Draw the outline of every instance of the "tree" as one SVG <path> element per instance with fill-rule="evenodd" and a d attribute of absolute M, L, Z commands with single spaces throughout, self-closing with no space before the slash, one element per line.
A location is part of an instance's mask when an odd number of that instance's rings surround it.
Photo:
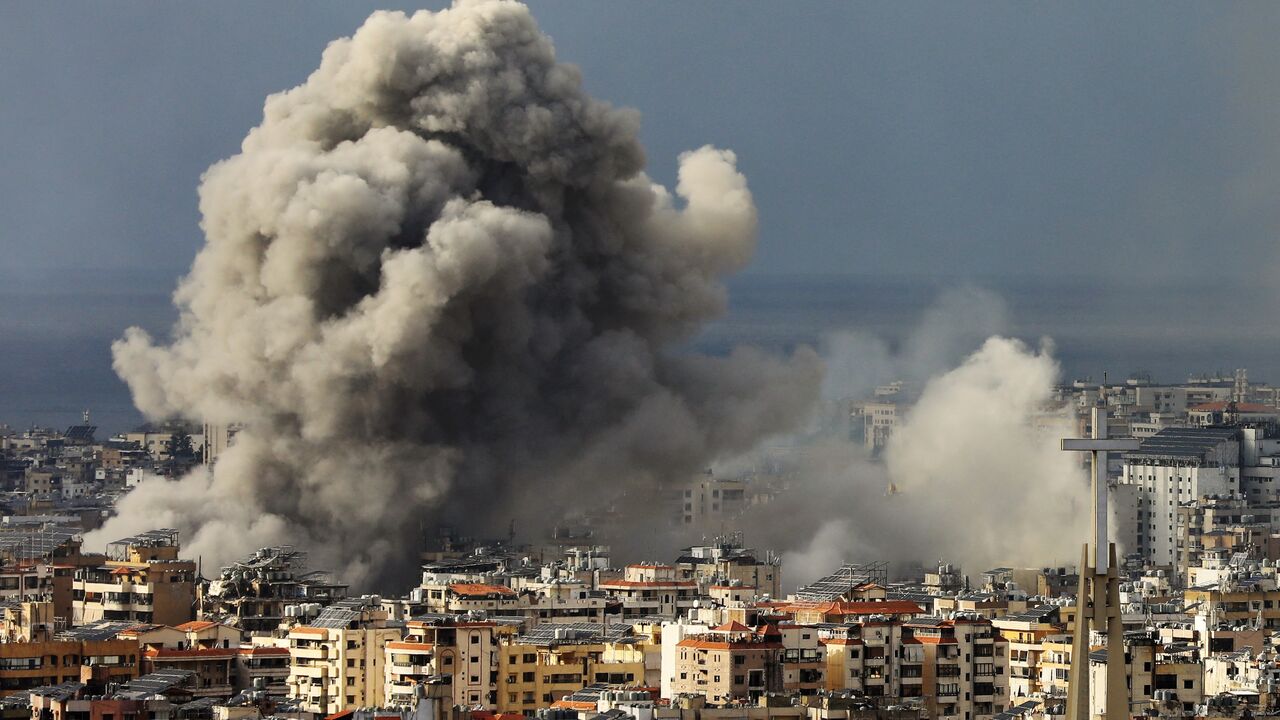
<path fill-rule="evenodd" d="M 180 459 L 190 459 L 195 455 L 191 435 L 184 430 L 180 430 L 172 434 L 166 444 L 166 451 L 170 460 Z"/>

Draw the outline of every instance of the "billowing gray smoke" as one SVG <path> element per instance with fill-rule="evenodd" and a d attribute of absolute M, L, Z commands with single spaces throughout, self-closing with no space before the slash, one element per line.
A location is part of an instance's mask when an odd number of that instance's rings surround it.
<path fill-rule="evenodd" d="M 569 502 L 584 506 L 624 488 L 640 492 L 667 478 L 682 479 L 714 459 L 796 424 L 817 397 L 820 367 L 812 352 L 781 360 L 746 350 L 721 359 L 689 355 L 678 348 L 702 322 L 722 312 L 726 295 L 718 279 L 748 262 L 754 243 L 757 211 L 732 153 L 706 147 L 681 156 L 676 199 L 644 175 L 637 116 L 584 95 L 576 68 L 560 63 L 524 6 L 507 2 L 467 2 L 438 13 L 375 13 L 352 38 L 330 44 L 317 71 L 303 85 L 267 99 L 263 122 L 244 139 L 241 153 L 210 168 L 199 191 L 207 242 L 175 295 L 181 316 L 170 343 L 158 344 L 136 327 L 115 345 L 115 366 L 145 414 L 248 424 L 211 474 L 200 472 L 175 483 L 150 479 L 128 496 L 99 538 L 166 524 L 185 530 L 188 550 L 215 564 L 271 542 L 303 544 L 358 584 L 381 585 L 415 563 L 420 529 L 442 521 L 479 536 L 504 535 L 509 518 L 543 519 Z"/>

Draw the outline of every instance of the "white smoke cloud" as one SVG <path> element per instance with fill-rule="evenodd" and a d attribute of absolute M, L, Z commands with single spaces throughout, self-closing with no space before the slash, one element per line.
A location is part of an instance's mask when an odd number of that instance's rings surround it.
<path fill-rule="evenodd" d="M 827 369 L 824 376 L 823 397 L 829 400 L 862 399 L 878 385 L 897 380 L 922 383 L 954 367 L 990 337 L 1009 333 L 1010 326 L 1009 311 L 1003 299 L 988 290 L 970 285 L 944 289 L 928 307 L 906 336 L 896 345 L 881 336 L 865 332 L 845 330 L 831 333 L 823 340 L 823 356 Z"/>
<path fill-rule="evenodd" d="M 1076 459 L 1058 449 L 1058 440 L 1074 432 L 1069 409 L 1053 406 L 1052 389 L 1060 371 L 1047 346 L 1035 351 L 1018 340 L 992 336 L 958 366 L 927 381 L 917 402 L 894 432 L 880 463 L 858 444 L 826 438 L 801 450 L 791 486 L 778 502 L 762 510 L 774 517 L 795 519 L 790 523 L 751 523 L 762 543 L 786 550 L 784 568 L 788 583 L 802 584 L 834 569 L 840 562 L 878 559 L 926 562 L 943 557 L 977 573 L 996 565 L 1039 566 L 1073 560 L 1087 531 L 1088 484 Z"/>
<path fill-rule="evenodd" d="M 559 63 L 525 7 L 511 2 L 476 0 L 436 13 L 375 13 L 352 37 L 333 42 L 305 84 L 267 99 L 262 124 L 250 131 L 239 154 L 210 167 L 199 189 L 206 243 L 174 296 L 181 316 L 170 342 L 160 344 L 135 327 L 114 345 L 115 367 L 145 414 L 247 424 L 213 471 L 172 483 L 149 479 L 122 501 L 114 518 L 90 542 L 161 524 L 185 530 L 188 551 L 218 564 L 266 543 L 289 541 L 311 548 L 320 564 L 345 568 L 351 582 L 383 583 L 415 565 L 420 527 L 443 517 L 482 536 L 515 516 L 542 523 L 556 507 L 687 474 L 802 420 L 817 395 L 820 363 L 811 351 L 783 359 L 746 351 L 715 359 L 670 351 L 725 307 L 721 276 L 743 267 L 755 247 L 756 209 L 732 152 L 706 147 L 681 155 L 675 197 L 643 175 L 637 116 L 586 96 L 576 69 Z"/>

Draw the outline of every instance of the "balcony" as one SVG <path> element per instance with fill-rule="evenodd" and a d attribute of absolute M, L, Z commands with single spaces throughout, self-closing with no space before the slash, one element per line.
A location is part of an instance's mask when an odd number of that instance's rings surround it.
<path fill-rule="evenodd" d="M 388 673 L 393 676 L 430 676 L 436 674 L 434 670 L 428 665 L 405 665 L 391 664 L 388 669 Z"/>
<path fill-rule="evenodd" d="M 409 704 L 417 697 L 417 691 L 418 685 L 415 683 L 391 683 L 388 687 L 389 695 L 389 699 L 394 704 L 398 703 Z"/>
<path fill-rule="evenodd" d="M 290 652 L 295 659 L 314 660 L 328 660 L 328 646 L 298 646 L 300 647 L 291 648 Z"/>
<path fill-rule="evenodd" d="M 328 675 L 329 669 L 329 665 L 295 665 L 292 670 L 292 675 L 299 677 L 304 677 L 316 679 L 325 679 Z"/>

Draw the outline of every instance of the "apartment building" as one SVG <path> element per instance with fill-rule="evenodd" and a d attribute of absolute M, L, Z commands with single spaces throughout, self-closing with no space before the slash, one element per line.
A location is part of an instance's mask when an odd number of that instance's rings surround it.
<path fill-rule="evenodd" d="M 346 597 L 347 585 L 333 580 L 327 571 L 307 568 L 307 554 L 291 546 L 273 546 L 259 549 L 247 557 L 221 569 L 218 577 L 210 582 L 200 596 L 201 618 L 229 624 L 255 635 L 271 635 L 286 617 L 289 608 L 304 605 L 323 607 Z"/>
<path fill-rule="evenodd" d="M 269 697 L 282 699 L 288 696 L 291 659 L 287 638 L 279 640 L 272 638 L 255 638 L 255 644 L 238 647 L 235 662 L 235 687 L 237 691 L 252 689 L 260 685 Z M 279 642 L 281 644 L 260 644 L 265 641 L 271 643 Z"/>
<path fill-rule="evenodd" d="M 1240 493 L 1240 431 L 1235 428 L 1168 428 L 1142 441 L 1139 449 L 1124 454 L 1121 482 L 1138 487 L 1137 538 L 1122 538 L 1128 548 L 1135 551 L 1145 560 L 1159 566 L 1174 567 L 1178 560 L 1177 512 L 1179 506 L 1206 496 Z"/>
<path fill-rule="evenodd" d="M 825 649 L 816 627 L 791 623 L 779 623 L 774 630 L 781 639 L 783 650 L 780 656 L 783 691 L 803 696 L 814 695 L 824 690 L 826 666 Z M 765 635 L 770 636 L 774 633 L 767 629 Z"/>
<path fill-rule="evenodd" d="M 1193 660 L 1193 650 L 1171 651 L 1161 646 L 1150 632 L 1136 631 L 1125 633 L 1123 658 L 1129 692 L 1129 707 L 1124 711 L 1124 715 L 1147 715 L 1149 710 L 1172 709 L 1179 715 L 1192 714 L 1204 698 L 1203 665 L 1197 660 Z M 1090 654 L 1090 684 L 1091 704 L 1095 712 L 1106 713 L 1107 665 L 1108 660 L 1105 651 L 1096 651 Z"/>
<path fill-rule="evenodd" d="M 142 626 L 131 628 L 119 635 L 123 638 L 135 638 L 141 647 L 142 673 L 148 674 L 162 670 L 191 671 L 195 676 L 193 697 L 221 698 L 230 696 L 236 688 L 236 664 L 242 634 L 237 628 L 206 621 L 192 621 L 175 627 L 161 626 Z"/>
<path fill-rule="evenodd" d="M 1021 613 L 1009 614 L 991 621 L 994 629 L 1007 643 L 1009 681 L 1009 692 L 1014 696 L 1031 696 L 1045 691 L 1042 664 L 1045 638 L 1062 634 L 1066 628 L 1062 620 L 1060 607 L 1052 605 L 1040 605 Z"/>
<path fill-rule="evenodd" d="M 119 540 L 107 545 L 107 559 L 104 564 L 80 567 L 75 570 L 72 592 L 73 623 L 79 625 L 106 620 L 168 625 L 180 625 L 194 619 L 196 598 L 195 587 L 196 563 L 179 559 L 178 531 L 170 529 L 162 529 Z"/>
<path fill-rule="evenodd" d="M 599 588 L 620 600 L 622 620 L 655 616 L 672 617 L 682 614 L 695 607 L 699 596 L 697 584 L 694 580 L 680 580 L 675 566 L 659 564 L 633 564 L 625 567 L 623 578 L 600 582 Z"/>
<path fill-rule="evenodd" d="M 429 615 L 406 623 L 404 635 L 390 652 L 392 660 L 386 675 L 387 692 L 399 697 L 414 691 L 414 686 L 434 676 L 452 675 L 452 690 L 456 704 L 493 710 L 497 705 L 499 697 L 500 640 L 517 635 L 525 624 L 524 620 L 501 618 L 482 620 L 466 615 Z"/>
<path fill-rule="evenodd" d="M 674 694 L 703 695 L 710 704 L 725 704 L 736 701 L 755 700 L 767 693 L 782 691 L 783 685 L 781 658 L 783 647 L 780 636 L 732 622 L 711 629 L 705 633 L 686 637 L 677 644 L 677 654 L 671 686 Z"/>
<path fill-rule="evenodd" d="M 992 717 L 1007 706 L 1010 698 L 1004 639 L 996 633 L 988 619 L 961 619 L 918 618 L 905 621 L 900 671 L 902 697 L 923 697 L 930 718 L 977 718 Z"/>
<path fill-rule="evenodd" d="M 681 524 L 713 526 L 725 520 L 740 515 L 747 505 L 747 485 L 746 480 L 717 478 L 708 472 L 691 480 L 681 490 L 679 519 Z"/>
<path fill-rule="evenodd" d="M 856 623 L 823 625 L 816 628 L 825 650 L 825 681 L 827 692 L 853 691 L 870 698 L 892 697 L 898 695 L 898 686 L 892 681 L 895 676 L 891 659 L 900 654 L 902 646 L 903 629 L 900 622 L 879 618 Z"/>
<path fill-rule="evenodd" d="M 551 579 L 541 578 L 524 582 L 520 587 L 522 602 L 517 614 L 530 619 L 532 624 L 553 623 L 567 624 L 588 623 L 605 623 L 611 600 L 604 591 L 594 590 L 589 583 L 576 580 L 555 578 Z"/>
<path fill-rule="evenodd" d="M 522 635 L 501 641 L 499 652 L 497 711 L 529 714 L 538 708 L 546 707 L 592 684 L 639 685 L 646 681 L 646 639 L 634 634 L 631 625 L 608 625 L 582 623 L 570 625 L 539 625 Z"/>
<path fill-rule="evenodd" d="M 331 714 L 349 707 L 381 706 L 385 701 L 384 667 L 387 643 L 401 639 L 401 628 L 387 626 L 387 612 L 381 608 L 380 598 L 358 598 L 341 601 L 323 610 L 318 617 L 307 625 L 296 625 L 288 631 L 290 656 L 289 697 L 298 701 L 301 708 L 308 712 Z"/>
<path fill-rule="evenodd" d="M 37 687 L 82 681 L 82 674 L 91 667 L 102 677 L 112 682 L 123 682 L 139 676 L 139 647 L 136 641 L 116 639 L 113 633 L 101 633 L 93 629 L 77 629 L 59 634 L 54 640 L 42 642 L 14 642 L 0 643 L 0 698 Z"/>
<path fill-rule="evenodd" d="M 678 577 L 683 580 L 694 580 L 704 594 L 710 586 L 736 583 L 755 590 L 756 594 L 777 598 L 781 596 L 781 559 L 771 553 L 760 553 L 753 549 L 744 547 L 741 534 L 718 536 L 712 544 L 685 548 L 675 564 Z"/>

